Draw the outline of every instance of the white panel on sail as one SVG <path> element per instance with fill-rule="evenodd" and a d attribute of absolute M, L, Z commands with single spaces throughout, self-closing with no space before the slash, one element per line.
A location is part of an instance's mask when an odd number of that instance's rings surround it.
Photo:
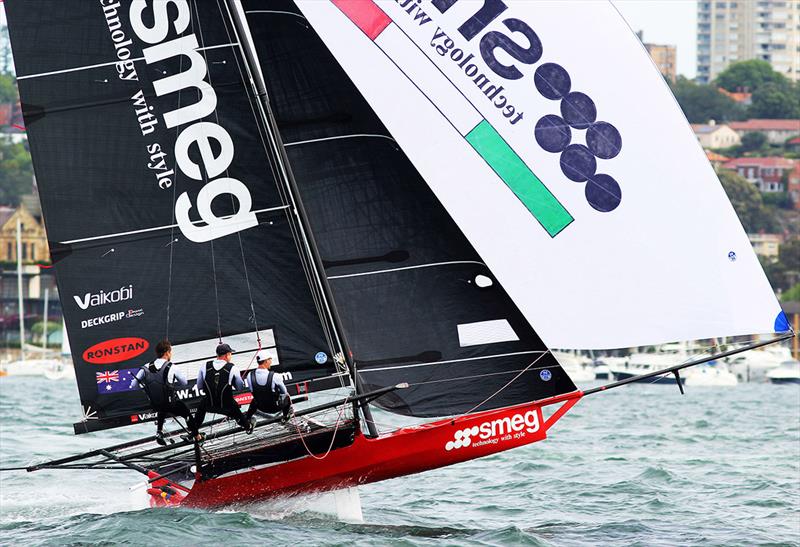
<path fill-rule="evenodd" d="M 622 347 L 718 336 L 770 332 L 782 327 L 780 307 L 722 187 L 662 77 L 637 38 L 611 3 L 600 1 L 539 1 L 397 0 L 297 0 L 301 10 L 543 340 L 551 347 L 592 348 Z"/>
<path fill-rule="evenodd" d="M 519 338 L 507 320 L 501 319 L 499 320 L 491 320 L 458 325 L 458 329 L 459 343 L 460 347 L 464 347 L 513 341 L 518 341 Z"/>

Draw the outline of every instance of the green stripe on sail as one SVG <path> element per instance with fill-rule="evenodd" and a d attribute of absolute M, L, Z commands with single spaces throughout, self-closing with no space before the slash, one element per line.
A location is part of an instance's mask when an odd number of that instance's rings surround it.
<path fill-rule="evenodd" d="M 574 220 L 569 213 L 487 121 L 483 120 L 464 137 L 515 194 L 553 238 Z"/>

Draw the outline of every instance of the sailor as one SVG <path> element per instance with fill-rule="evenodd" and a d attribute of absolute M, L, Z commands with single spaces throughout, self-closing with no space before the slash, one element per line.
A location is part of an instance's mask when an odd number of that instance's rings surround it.
<path fill-rule="evenodd" d="M 257 352 L 256 361 L 259 366 L 248 375 L 248 382 L 253 396 L 253 400 L 246 414 L 247 418 L 251 419 L 257 411 L 268 413 L 282 412 L 284 421 L 292 414 L 291 400 L 281 375 L 270 370 L 272 358 L 266 350 Z"/>
<path fill-rule="evenodd" d="M 195 422 L 202 425 L 206 412 L 221 414 L 232 418 L 250 434 L 253 429 L 253 421 L 247 419 L 242 412 L 233 396 L 233 389 L 243 389 L 244 385 L 239 368 L 231 362 L 233 350 L 227 343 L 220 343 L 216 349 L 217 359 L 206 363 L 204 367 L 199 368 L 197 379 L 197 386 L 204 390 L 205 395 L 197 411 L 195 418 Z"/>
<path fill-rule="evenodd" d="M 190 434 L 194 437 L 198 436 L 197 423 L 193 418 L 188 407 L 176 395 L 175 386 L 184 387 L 188 385 L 186 377 L 171 361 L 172 353 L 172 346 L 168 340 L 162 340 L 155 346 L 156 359 L 142 366 L 136 374 L 130 385 L 132 389 L 138 385 L 143 388 L 149 399 L 152 407 L 157 413 L 156 428 L 156 442 L 161 445 L 167 445 L 163 435 L 163 425 L 166 417 L 182 417 L 186 420 Z"/>

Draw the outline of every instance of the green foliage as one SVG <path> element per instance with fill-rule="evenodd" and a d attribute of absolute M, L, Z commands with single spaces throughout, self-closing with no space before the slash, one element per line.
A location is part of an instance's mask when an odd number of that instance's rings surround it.
<path fill-rule="evenodd" d="M 751 105 L 748 111 L 751 118 L 788 119 L 800 118 L 800 86 L 785 81 L 765 84 L 753 92 Z"/>
<path fill-rule="evenodd" d="M 793 207 L 793 203 L 791 197 L 788 192 L 773 192 L 769 193 L 764 193 L 762 196 L 763 202 L 765 206 L 791 210 Z"/>
<path fill-rule="evenodd" d="M 745 109 L 730 98 L 719 92 L 715 87 L 699 85 L 680 75 L 676 82 L 670 86 L 672 91 L 690 123 L 705 123 L 712 119 L 722 122 L 744 119 L 745 115 Z"/>
<path fill-rule="evenodd" d="M 732 93 L 741 89 L 745 89 L 752 93 L 759 89 L 766 84 L 775 83 L 787 83 L 788 81 L 785 76 L 773 70 L 769 62 L 762 60 L 749 60 L 733 63 L 718 75 L 714 83 L 715 87 L 721 87 Z"/>
<path fill-rule="evenodd" d="M 767 137 L 763 133 L 757 132 L 749 132 L 744 135 L 741 140 L 741 148 L 743 152 L 748 152 L 758 150 L 765 146 L 767 143 Z"/>
<path fill-rule="evenodd" d="M 60 331 L 62 327 L 61 323 L 57 322 L 49 321 L 48 320 L 47 325 L 48 336 L 54 332 Z M 31 328 L 31 332 L 35 335 L 39 336 L 43 335 L 44 321 L 40 321 L 34 324 Z"/>
<path fill-rule="evenodd" d="M 11 144 L 1 143 L 0 148 L 0 204 L 11 205 L 15 206 L 19 204 L 20 196 L 31 191 L 33 178 L 33 170 L 29 151 L 23 143 Z"/>
<path fill-rule="evenodd" d="M 17 102 L 17 89 L 13 75 L 5 74 L 0 74 L 0 103 Z"/>
<path fill-rule="evenodd" d="M 757 233 L 761 231 L 772 233 L 776 231 L 778 227 L 775 218 L 764 205 L 761 194 L 754 185 L 733 171 L 722 169 L 718 172 L 719 179 L 741 222 L 748 233 Z"/>
<path fill-rule="evenodd" d="M 800 238 L 796 238 L 785 241 L 779 248 L 779 261 L 785 265 L 789 270 L 796 271 L 800 271 Z"/>
<path fill-rule="evenodd" d="M 796 301 L 800 301 L 800 282 L 782 293 L 781 298 L 782 302 Z"/>

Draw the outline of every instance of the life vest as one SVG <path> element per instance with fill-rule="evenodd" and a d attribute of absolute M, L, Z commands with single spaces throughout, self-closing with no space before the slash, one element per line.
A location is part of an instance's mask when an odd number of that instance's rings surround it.
<path fill-rule="evenodd" d="M 282 410 L 281 401 L 281 394 L 273 385 L 274 372 L 269 371 L 266 385 L 260 385 L 256 380 L 256 372 L 255 370 L 250 373 L 249 383 L 254 400 L 259 410 L 270 413 L 278 412 Z"/>
<path fill-rule="evenodd" d="M 157 410 L 169 406 L 175 399 L 175 389 L 168 380 L 170 370 L 173 364 L 167 361 L 160 369 L 156 368 L 155 363 L 151 362 L 143 366 L 144 374 L 140 382 L 151 403 L 152 407 Z"/>
<path fill-rule="evenodd" d="M 230 377 L 230 373 L 233 367 L 232 363 L 227 363 L 217 371 L 213 366 L 213 360 L 206 363 L 205 375 L 204 379 L 206 396 L 212 408 L 221 408 L 225 406 L 224 402 L 230 403 L 233 399 L 232 388 L 229 381 Z"/>

